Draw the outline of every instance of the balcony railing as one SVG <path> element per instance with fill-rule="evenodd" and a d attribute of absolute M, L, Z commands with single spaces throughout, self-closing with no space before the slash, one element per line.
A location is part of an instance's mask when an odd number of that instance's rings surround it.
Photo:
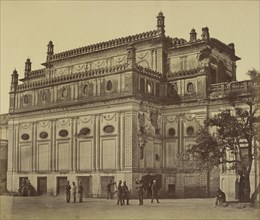
<path fill-rule="evenodd" d="M 248 89 L 251 85 L 251 81 L 250 80 L 247 80 L 243 81 L 236 81 L 228 83 L 229 82 L 213 84 L 210 87 L 210 92 L 213 93 L 222 93 L 234 91 L 243 91 Z"/>

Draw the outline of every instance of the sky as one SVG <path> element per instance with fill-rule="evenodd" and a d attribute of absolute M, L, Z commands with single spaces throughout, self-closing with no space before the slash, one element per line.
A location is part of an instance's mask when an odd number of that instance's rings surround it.
<path fill-rule="evenodd" d="M 9 92 L 12 72 L 16 68 L 20 79 L 24 77 L 24 68 L 26 59 L 29 57 L 32 63 L 32 70 L 44 68 L 41 63 L 45 62 L 48 42 L 52 40 L 54 44 L 54 53 L 62 52 L 67 50 L 117 38 L 144 32 L 156 29 L 156 17 L 161 10 L 165 16 L 166 36 L 175 37 L 189 39 L 189 33 L 193 27 L 196 31 L 199 39 L 201 35 L 201 30 L 204 26 L 209 28 L 210 36 L 228 44 L 232 42 L 235 44 L 236 54 L 242 59 L 237 62 L 237 80 L 243 80 L 248 79 L 246 72 L 253 68 L 259 70 L 259 59 L 260 50 L 259 39 L 260 1 L 242 1 L 148 1 L 29 1 L 24 1 L 0 0 L 0 17 L 1 21 L 0 44 L 0 114 L 7 113 L 9 106 Z"/>

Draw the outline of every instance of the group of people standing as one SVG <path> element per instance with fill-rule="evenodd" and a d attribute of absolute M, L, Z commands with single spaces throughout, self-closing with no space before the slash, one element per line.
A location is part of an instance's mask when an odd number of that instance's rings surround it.
<path fill-rule="evenodd" d="M 115 181 L 114 183 L 111 179 L 110 183 L 108 183 L 107 188 L 107 199 L 113 199 L 113 195 L 112 186 L 115 185 L 117 189 L 117 197 L 118 197 L 117 201 L 117 205 L 129 205 L 130 190 L 126 184 L 126 181 L 123 182 L 123 186 L 121 179 L 118 184 L 117 186 Z M 141 180 L 136 180 L 136 188 L 138 193 L 139 205 L 143 205 L 144 194 L 146 190 L 151 197 L 151 203 L 153 203 L 154 198 L 159 204 L 158 191 L 159 193 L 159 188 L 156 182 L 156 180 L 153 180 L 153 182 L 149 184 L 148 188 L 146 189 L 144 185 L 142 178 Z"/>
<path fill-rule="evenodd" d="M 119 181 L 118 186 L 116 186 L 116 182 L 114 182 L 111 180 L 109 184 L 107 186 L 107 199 L 113 199 L 113 196 L 114 192 L 113 192 L 111 187 L 114 185 L 117 187 L 117 197 L 118 197 L 117 201 L 117 205 L 129 205 L 129 194 L 130 192 L 128 186 L 126 185 L 126 181 L 123 182 L 123 186 L 121 180 Z"/>
<path fill-rule="evenodd" d="M 76 203 L 77 186 L 76 186 L 75 182 L 72 182 L 72 188 L 70 185 L 69 181 L 67 181 L 67 185 L 65 186 L 66 196 L 66 202 L 69 203 L 70 203 L 71 193 L 72 195 L 74 204 L 75 203 Z M 79 182 L 78 190 L 79 198 L 79 202 L 82 203 L 83 201 L 83 192 L 84 188 L 82 184 L 82 181 Z M 71 192 L 72 189 L 72 194 Z"/>
<path fill-rule="evenodd" d="M 151 203 L 153 203 L 153 200 L 156 199 L 157 203 L 159 203 L 158 192 L 159 192 L 159 188 L 157 184 L 156 180 L 152 180 L 154 181 L 148 185 L 148 190 L 147 188 L 148 195 L 151 195 Z M 136 186 L 137 184 L 136 188 L 138 192 L 139 204 L 139 205 L 143 205 L 143 200 L 145 189 L 144 184 L 142 179 L 140 180 L 136 180 Z"/>
<path fill-rule="evenodd" d="M 107 185 L 107 199 L 113 199 L 114 191 L 113 193 L 112 186 L 115 185 L 117 189 L 117 205 L 129 205 L 130 192 L 129 188 L 126 183 L 126 181 L 122 182 L 120 179 L 118 185 L 116 185 L 116 182 L 111 181 Z M 156 180 L 153 180 L 153 182 L 149 184 L 147 189 L 145 187 L 142 179 L 138 180 L 136 180 L 136 187 L 138 194 L 139 201 L 139 205 L 143 205 L 143 200 L 145 191 L 147 190 L 147 191 L 151 196 L 151 203 L 153 203 L 154 198 L 159 204 L 158 194 L 159 188 L 156 182 Z M 72 182 L 72 186 L 71 186 L 69 181 L 67 181 L 67 183 L 65 187 L 66 195 L 66 203 L 70 203 L 71 196 L 72 194 L 73 202 L 76 203 L 76 195 L 78 192 L 79 196 L 79 202 L 82 203 L 83 201 L 83 192 L 84 188 L 82 184 L 82 181 L 79 182 L 79 186 L 77 187 L 75 183 L 76 182 Z"/>

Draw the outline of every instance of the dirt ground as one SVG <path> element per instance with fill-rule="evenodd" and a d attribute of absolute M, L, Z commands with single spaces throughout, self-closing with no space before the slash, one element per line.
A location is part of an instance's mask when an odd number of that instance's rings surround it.
<path fill-rule="evenodd" d="M 171 199 L 160 200 L 160 203 L 151 203 L 150 200 L 146 199 L 143 206 L 139 206 L 137 200 L 131 200 L 129 206 L 116 206 L 116 200 L 111 200 L 90 198 L 84 199 L 84 203 L 66 203 L 64 196 L 54 197 L 49 196 L 33 197 L 21 197 L 1 196 L 0 205 L 1 219 L 22 219 L 26 220 L 33 219 L 46 219 L 50 220 L 58 219 L 62 220 L 66 219 L 119 219 L 123 220 L 128 219 L 210 219 L 260 219 L 260 214 L 259 209 L 249 207 L 249 205 L 231 203 L 226 207 L 214 207 L 214 199 Z"/>

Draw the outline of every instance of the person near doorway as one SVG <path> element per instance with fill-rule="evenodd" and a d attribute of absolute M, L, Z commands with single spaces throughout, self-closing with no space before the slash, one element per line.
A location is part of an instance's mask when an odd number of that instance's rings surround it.
<path fill-rule="evenodd" d="M 154 181 L 153 179 L 153 183 L 151 187 L 152 195 L 151 203 L 153 203 L 153 201 L 155 198 L 158 204 L 159 202 L 158 197 L 158 193 L 159 189 L 157 184 L 155 179 Z"/>
<path fill-rule="evenodd" d="M 69 203 L 70 201 L 71 185 L 70 187 L 69 181 L 67 181 L 67 185 L 65 186 L 66 196 L 66 202 Z"/>
<path fill-rule="evenodd" d="M 114 180 L 110 180 L 110 183 L 107 184 L 107 199 L 113 199 L 113 197 L 112 186 L 116 184 L 117 183 L 112 181 Z"/>
<path fill-rule="evenodd" d="M 136 188 L 138 192 L 139 204 L 139 205 L 143 205 L 143 199 L 144 189 L 143 180 L 141 179 L 142 180 L 137 181 L 139 180 L 136 180 L 136 184 L 137 184 Z"/>
<path fill-rule="evenodd" d="M 123 189 L 121 183 L 122 185 L 122 181 L 120 179 L 119 182 L 117 189 L 117 197 L 118 195 L 117 205 L 123 205 Z"/>
<path fill-rule="evenodd" d="M 73 202 L 76 203 L 76 196 L 77 188 L 74 181 L 73 183 L 72 181 L 72 192 L 73 198 Z"/>
<path fill-rule="evenodd" d="M 83 192 L 84 188 L 82 184 L 82 180 L 81 182 L 80 180 L 78 188 L 79 198 L 79 203 L 82 203 L 83 201 Z"/>
<path fill-rule="evenodd" d="M 124 181 L 123 184 L 122 188 L 123 196 L 123 204 L 129 205 L 129 192 L 130 194 L 128 186 L 126 185 L 126 181 Z"/>

